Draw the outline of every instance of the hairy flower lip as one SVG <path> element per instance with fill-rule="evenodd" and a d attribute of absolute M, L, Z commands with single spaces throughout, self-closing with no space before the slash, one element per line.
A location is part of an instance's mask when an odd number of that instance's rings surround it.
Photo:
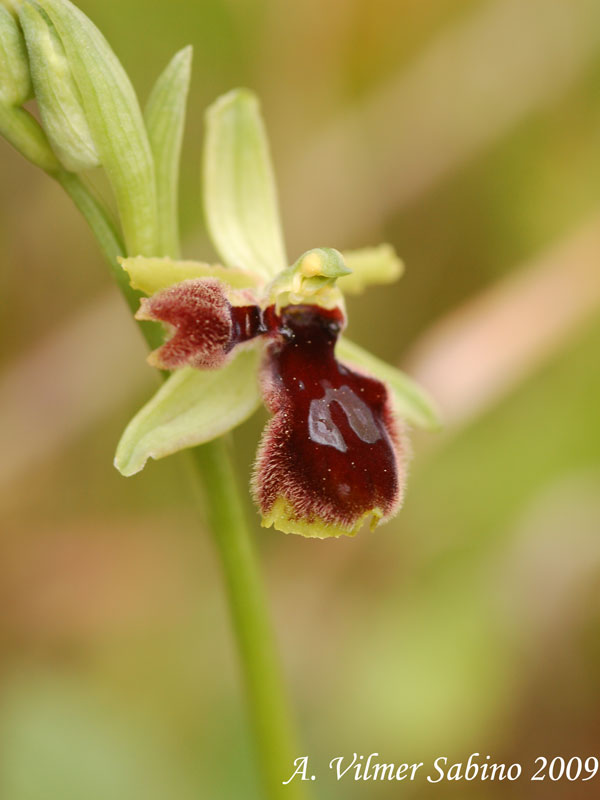
<path fill-rule="evenodd" d="M 279 318 L 281 336 L 268 345 L 263 362 L 261 383 L 266 406 L 273 416 L 267 425 L 258 451 L 252 484 L 254 497 L 261 510 L 265 527 L 273 526 L 281 531 L 317 537 L 354 535 L 369 516 L 373 526 L 392 517 L 401 505 L 406 451 L 392 411 L 387 388 L 375 378 L 351 370 L 335 358 L 334 347 L 344 322 L 341 311 L 305 305 L 286 307 Z"/>

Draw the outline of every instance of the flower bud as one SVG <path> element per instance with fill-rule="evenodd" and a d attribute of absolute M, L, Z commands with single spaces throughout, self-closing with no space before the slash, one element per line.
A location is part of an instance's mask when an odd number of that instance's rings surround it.
<path fill-rule="evenodd" d="M 31 95 L 32 91 L 27 52 L 22 33 L 15 18 L 5 7 L 0 5 L 0 102 L 9 106 L 21 106 Z"/>
<path fill-rule="evenodd" d="M 80 94 L 71 72 L 62 43 L 54 27 L 41 9 L 30 2 L 24 2 L 19 9 L 19 16 L 24 33 L 30 60 L 32 80 L 43 124 L 54 151 L 64 167 L 75 172 L 99 166 L 99 157 L 82 106 Z"/>
<path fill-rule="evenodd" d="M 135 92 L 123 67 L 103 36 L 88 18 L 70 0 L 39 0 L 37 5 L 50 20 L 64 48 L 73 79 L 79 91 L 86 119 L 103 168 L 114 192 L 127 251 L 131 255 L 154 255 L 160 251 L 156 181 L 153 157 L 143 118 Z"/>

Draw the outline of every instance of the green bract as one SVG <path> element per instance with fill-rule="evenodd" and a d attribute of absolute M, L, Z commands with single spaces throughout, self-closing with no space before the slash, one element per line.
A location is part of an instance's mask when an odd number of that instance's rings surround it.
<path fill-rule="evenodd" d="M 178 183 L 180 155 L 185 121 L 185 109 L 191 75 L 192 47 L 186 47 L 175 55 L 158 79 L 150 95 L 144 114 L 155 166 L 157 192 L 159 237 L 158 248 L 155 254 L 178 256 L 179 242 L 178 219 Z"/>
<path fill-rule="evenodd" d="M 158 258 L 129 258 L 122 262 L 133 287 L 151 295 L 177 283 L 200 278 L 216 278 L 234 289 L 248 287 L 258 292 L 261 304 L 317 303 L 329 308 L 341 304 L 340 290 L 360 291 L 373 284 L 390 282 L 401 275 L 401 263 L 389 244 L 344 255 L 333 249 L 319 248 L 303 254 L 291 267 L 286 265 L 269 149 L 257 99 L 247 90 L 235 90 L 216 101 L 206 114 L 207 129 L 204 154 L 204 200 L 208 231 L 226 266 Z M 128 475 L 142 468 L 148 457 L 157 458 L 220 435 L 246 419 L 259 405 L 256 373 L 261 346 L 259 339 L 216 372 L 184 368 L 177 371 L 129 424 L 118 447 L 115 464 L 122 473 Z M 435 409 L 425 393 L 406 375 L 342 337 L 337 348 L 338 358 L 382 380 L 390 388 L 398 414 L 411 424 L 433 429 L 439 425 Z"/>

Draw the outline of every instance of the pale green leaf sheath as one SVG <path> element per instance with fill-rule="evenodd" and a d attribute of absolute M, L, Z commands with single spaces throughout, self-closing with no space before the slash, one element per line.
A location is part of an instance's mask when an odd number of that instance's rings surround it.
<path fill-rule="evenodd" d="M 124 475 L 129 476 L 141 471 L 148 458 L 158 459 L 177 451 L 215 439 L 238 425 L 254 413 L 261 403 L 257 374 L 260 353 L 253 348 L 240 351 L 225 367 L 215 371 L 202 371 L 191 368 L 176 370 L 154 396 L 129 423 L 119 443 L 115 459 L 115 466 Z"/>
<path fill-rule="evenodd" d="M 57 32 L 65 51 L 72 74 L 81 96 L 86 119 L 101 161 L 115 193 L 128 254 L 133 255 L 156 255 L 159 245 L 156 188 L 153 158 L 143 118 L 135 92 L 128 77 L 118 59 L 103 36 L 88 18 L 68 0 L 39 0 L 38 4 L 48 15 Z"/>
<path fill-rule="evenodd" d="M 441 425 L 438 413 L 433 402 L 426 392 L 414 381 L 401 371 L 381 360 L 345 337 L 341 337 L 336 346 L 336 355 L 342 361 L 355 366 L 376 377 L 389 387 L 392 393 L 395 409 L 399 416 L 411 425 L 430 430 L 438 430 Z"/>
<path fill-rule="evenodd" d="M 288 266 L 283 241 L 278 209 L 275 184 L 266 134 L 257 99 L 249 90 L 237 89 L 218 99 L 208 110 L 206 116 L 206 136 L 204 152 L 204 203 L 207 226 L 213 243 L 225 265 L 246 269 L 259 274 L 267 281 Z"/>
<path fill-rule="evenodd" d="M 159 77 L 150 95 L 145 109 L 144 116 L 155 164 L 158 210 L 159 235 L 160 239 L 156 255 L 167 255 L 175 258 L 179 256 L 178 205 L 179 165 L 184 129 L 186 105 L 191 75 L 192 48 L 188 46 L 176 54 Z"/>

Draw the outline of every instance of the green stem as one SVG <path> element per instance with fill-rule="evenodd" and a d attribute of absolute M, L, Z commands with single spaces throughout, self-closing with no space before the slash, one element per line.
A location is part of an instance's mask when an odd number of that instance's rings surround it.
<path fill-rule="evenodd" d="M 64 169 L 52 174 L 71 198 L 88 223 L 94 235 L 129 306 L 135 311 L 138 306 L 134 306 L 136 299 L 130 287 L 126 273 L 119 267 L 117 259 L 125 255 L 125 247 L 118 227 L 108 210 L 83 182 L 79 176 Z"/>
<path fill-rule="evenodd" d="M 250 723 L 254 736 L 257 757 L 268 800 L 306 800 L 307 794 L 298 777 L 289 785 L 283 785 L 293 771 L 293 760 L 302 755 L 294 744 L 293 727 L 255 550 L 247 525 L 231 459 L 224 440 L 220 439 L 191 450 L 195 468 L 203 485 L 209 523 L 220 559 L 225 580 L 226 590 L 245 683 Z M 131 288 L 126 275 L 116 259 L 126 252 L 119 231 L 109 212 L 77 175 L 64 171 L 52 174 L 68 193 L 89 224 L 131 310 L 137 310 L 140 295 Z M 141 323 L 140 327 L 150 347 L 155 348 L 161 344 L 159 327 Z"/>
<path fill-rule="evenodd" d="M 193 449 L 192 454 L 203 481 L 209 522 L 220 558 L 246 686 L 250 721 L 253 730 L 256 752 L 263 780 L 269 800 L 300 800 L 307 797 L 298 777 L 289 785 L 283 785 L 293 771 L 293 761 L 301 755 L 295 744 L 285 691 L 255 549 L 249 533 L 232 463 L 223 438 Z"/>
<path fill-rule="evenodd" d="M 49 174 L 57 180 L 71 198 L 88 223 L 109 265 L 114 278 L 133 314 L 139 309 L 140 299 L 143 295 L 130 286 L 128 275 L 117 260 L 126 254 L 125 247 L 119 229 L 110 212 L 101 201 L 84 183 L 78 175 L 64 170 L 60 170 Z M 143 321 L 138 323 L 141 331 L 150 349 L 155 349 L 163 343 L 163 334 L 160 324 Z"/>

